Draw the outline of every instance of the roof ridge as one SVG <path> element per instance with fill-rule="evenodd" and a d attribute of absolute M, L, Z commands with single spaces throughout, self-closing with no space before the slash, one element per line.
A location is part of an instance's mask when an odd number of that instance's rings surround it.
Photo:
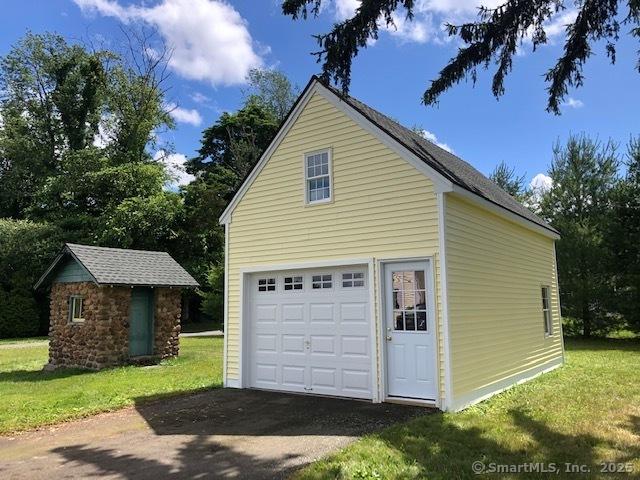
<path fill-rule="evenodd" d="M 65 245 L 71 247 L 69 248 L 76 247 L 89 248 L 104 251 L 109 250 L 121 252 L 131 252 L 147 254 L 161 254 L 170 256 L 168 252 L 164 251 L 154 250 L 147 250 L 135 249 L 112 247 L 107 247 L 92 245 L 80 244 L 76 243 L 66 242 Z"/>

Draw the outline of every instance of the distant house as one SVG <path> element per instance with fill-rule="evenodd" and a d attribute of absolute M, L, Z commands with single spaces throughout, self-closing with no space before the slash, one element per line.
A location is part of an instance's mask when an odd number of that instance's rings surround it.
<path fill-rule="evenodd" d="M 157 359 L 178 355 L 181 307 L 181 288 L 197 287 L 197 282 L 167 253 L 66 244 L 62 251 L 39 280 L 35 288 L 51 285 L 49 367 L 75 367 L 96 369 L 123 364 L 139 359 Z"/>
<path fill-rule="evenodd" d="M 304 90 L 277 135 L 220 218 L 226 232 L 226 244 L 224 384 L 229 387 L 265 389 L 431 405 L 448 410 L 458 410 L 563 363 L 563 345 L 559 308 L 554 241 L 560 237 L 555 229 L 518 202 L 466 162 L 352 97 L 344 96 L 314 77 Z"/>

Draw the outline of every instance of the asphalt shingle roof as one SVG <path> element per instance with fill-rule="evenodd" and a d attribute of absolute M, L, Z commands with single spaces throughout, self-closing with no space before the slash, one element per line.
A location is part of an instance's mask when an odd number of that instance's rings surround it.
<path fill-rule="evenodd" d="M 510 195 L 464 160 L 436 145 L 409 129 L 376 110 L 353 97 L 343 94 L 331 86 L 317 79 L 323 85 L 347 103 L 370 121 L 388 134 L 423 161 L 455 184 L 489 201 L 555 233 L 560 233 L 548 223 L 521 204 Z"/>
<path fill-rule="evenodd" d="M 98 284 L 117 285 L 161 286 L 182 287 L 198 287 L 197 281 L 166 252 L 134 250 L 91 246 L 67 243 L 65 247 L 87 270 L 95 279 Z"/>

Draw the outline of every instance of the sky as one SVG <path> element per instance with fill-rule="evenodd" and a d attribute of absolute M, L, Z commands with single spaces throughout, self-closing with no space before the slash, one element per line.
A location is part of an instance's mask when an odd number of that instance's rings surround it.
<path fill-rule="evenodd" d="M 435 108 L 421 105 L 422 93 L 461 44 L 447 37 L 441 26 L 448 21 L 454 23 L 473 19 L 480 0 L 417 0 L 414 20 L 410 23 L 401 13 L 395 18 L 395 26 L 381 30 L 379 40 L 370 42 L 354 61 L 350 94 L 409 127 L 420 126 L 427 138 L 450 150 L 488 175 L 501 160 L 514 167 L 517 173 L 542 184 L 552 158 L 552 145 L 557 141 L 564 142 L 571 133 L 585 133 L 604 141 L 610 138 L 624 147 L 632 135 L 640 135 L 640 75 L 637 70 L 639 43 L 626 34 L 631 27 L 623 25 L 615 65 L 609 64 L 603 44 L 597 44 L 584 70 L 585 86 L 569 93 L 559 117 L 546 112 L 546 86 L 543 77 L 562 52 L 565 25 L 576 17 L 571 3 L 547 24 L 549 43 L 534 52 L 525 41 L 515 59 L 513 71 L 505 80 L 506 94 L 497 102 L 490 90 L 493 69 L 480 71 L 476 85 L 463 82 L 444 94 Z M 279 0 L 4 0 L 0 32 L 0 55 L 4 55 L 27 32 L 57 32 L 72 42 L 86 42 L 120 50 L 124 49 L 123 27 L 156 29 L 158 35 L 172 50 L 167 105 L 176 123 L 175 130 L 161 133 L 160 144 L 166 144 L 154 155 L 173 166 L 179 185 L 191 180 L 180 168 L 185 159 L 194 156 L 199 147 L 202 130 L 216 121 L 222 112 L 239 109 L 247 90 L 246 75 L 251 68 L 274 68 L 283 72 L 301 89 L 321 67 L 310 53 L 318 49 L 313 35 L 326 32 L 334 22 L 351 17 L 359 0 L 325 0 L 319 17 L 295 21 L 282 15 Z M 502 0 L 484 0 L 485 5 L 494 6 Z"/>

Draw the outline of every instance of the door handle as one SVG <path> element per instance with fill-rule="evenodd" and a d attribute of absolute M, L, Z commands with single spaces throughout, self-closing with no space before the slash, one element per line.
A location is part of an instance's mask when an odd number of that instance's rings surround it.
<path fill-rule="evenodd" d="M 387 341 L 390 342 L 392 341 L 392 337 L 391 335 L 387 335 L 386 338 Z"/>
<path fill-rule="evenodd" d="M 387 330 L 386 341 L 388 341 L 388 342 L 392 341 L 391 330 L 391 328 L 389 327 L 385 330 Z"/>

